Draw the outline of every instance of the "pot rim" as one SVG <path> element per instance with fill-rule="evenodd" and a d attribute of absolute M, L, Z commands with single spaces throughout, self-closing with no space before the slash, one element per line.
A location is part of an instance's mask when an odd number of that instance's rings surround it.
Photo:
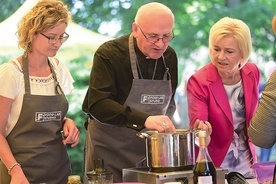
<path fill-rule="evenodd" d="M 149 135 L 168 135 L 177 134 L 190 133 L 189 131 L 182 131 L 168 132 L 160 132 L 152 130 L 153 131 L 145 131 L 144 133 L 148 134 Z"/>
<path fill-rule="evenodd" d="M 146 133 L 150 135 L 157 134 L 164 135 L 179 134 L 184 134 L 182 133 L 186 134 L 193 133 L 198 131 L 202 129 L 176 129 L 176 131 L 174 132 L 167 132 L 163 133 L 165 132 L 161 132 L 159 133 L 158 131 L 154 130 L 149 130 L 143 132 Z"/>

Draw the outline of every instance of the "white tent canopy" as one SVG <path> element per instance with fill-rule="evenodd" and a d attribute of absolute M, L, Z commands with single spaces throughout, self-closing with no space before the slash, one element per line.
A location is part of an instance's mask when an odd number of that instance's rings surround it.
<path fill-rule="evenodd" d="M 0 24 L 0 47 L 17 47 L 18 45 L 16 33 L 17 29 L 17 24 L 18 22 L 24 14 L 32 8 L 38 1 L 39 0 L 26 0 L 24 4 L 12 15 L 8 18 L 2 22 Z M 66 31 L 70 36 L 68 40 L 64 44 L 64 46 L 69 46 L 77 44 L 81 44 L 88 45 L 98 46 L 102 44 L 104 42 L 111 39 L 111 38 L 94 32 L 84 28 L 80 26 L 75 23 L 70 23 L 67 28 Z"/>

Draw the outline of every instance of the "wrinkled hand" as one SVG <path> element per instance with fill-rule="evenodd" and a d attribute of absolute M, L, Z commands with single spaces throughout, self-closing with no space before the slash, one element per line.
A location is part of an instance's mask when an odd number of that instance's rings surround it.
<path fill-rule="evenodd" d="M 75 123 L 72 119 L 68 118 L 66 118 L 65 117 L 64 122 L 63 130 L 65 138 L 63 141 L 63 144 L 71 144 L 71 148 L 72 147 L 76 146 L 79 142 L 79 137 L 80 133 Z"/>
<path fill-rule="evenodd" d="M 206 131 L 207 136 L 210 136 L 212 132 L 212 128 L 211 124 L 207 121 L 204 121 L 197 119 L 194 125 L 195 130 L 196 128 Z"/>
<path fill-rule="evenodd" d="M 206 136 L 207 134 L 206 141 L 207 145 L 210 143 L 211 139 L 210 135 L 212 134 L 212 128 L 211 124 L 207 121 L 204 121 L 197 119 L 194 125 L 194 129 L 200 129 L 206 131 Z"/>
<path fill-rule="evenodd" d="M 161 133 L 165 133 L 175 132 L 175 127 L 173 123 L 168 116 L 162 115 L 159 115 L 155 116 L 150 116 L 146 119 L 145 126 L 147 129 L 152 130 L 156 130 Z"/>

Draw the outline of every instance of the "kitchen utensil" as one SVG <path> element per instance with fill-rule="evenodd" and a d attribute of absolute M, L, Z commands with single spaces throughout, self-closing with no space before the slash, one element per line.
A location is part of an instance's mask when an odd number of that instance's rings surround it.
<path fill-rule="evenodd" d="M 187 169 L 192 169 L 195 162 L 195 145 L 194 141 L 195 137 L 195 132 L 199 130 L 199 129 L 190 130 L 186 129 L 178 129 L 173 133 L 159 133 L 156 131 L 146 131 L 138 133 L 137 135 L 142 138 L 146 139 L 146 150 L 147 166 L 154 170 L 167 171 L 171 171 Z"/>

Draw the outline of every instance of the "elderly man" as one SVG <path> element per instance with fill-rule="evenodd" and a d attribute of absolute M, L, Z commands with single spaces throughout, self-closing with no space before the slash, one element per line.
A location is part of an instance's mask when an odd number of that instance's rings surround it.
<path fill-rule="evenodd" d="M 87 130 L 85 160 L 85 171 L 92 170 L 94 159 L 104 159 L 105 167 L 113 173 L 114 177 L 114 182 L 118 182 L 122 181 L 122 169 L 134 167 L 145 158 L 145 141 L 136 135 L 140 131 L 144 129 L 155 130 L 159 132 L 174 132 L 175 128 L 171 120 L 171 118 L 175 110 L 174 95 L 177 84 L 177 57 L 175 52 L 169 45 L 170 41 L 174 38 L 173 32 L 174 16 L 171 10 L 163 4 L 154 2 L 141 6 L 136 14 L 135 21 L 132 25 L 132 33 L 105 43 L 96 51 L 90 78 L 89 87 L 83 103 L 83 111 L 88 114 L 89 118 Z"/>

